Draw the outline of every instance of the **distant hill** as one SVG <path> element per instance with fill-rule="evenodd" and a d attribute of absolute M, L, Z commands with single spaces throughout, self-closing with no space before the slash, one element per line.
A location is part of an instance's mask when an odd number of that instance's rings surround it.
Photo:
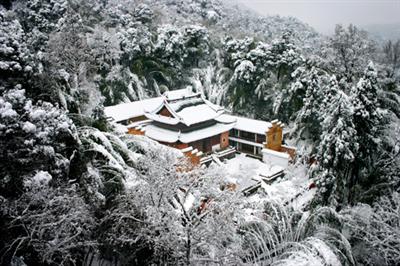
<path fill-rule="evenodd" d="M 287 17 L 276 15 L 261 15 L 250 9 L 242 4 L 227 0 L 212 0 L 208 1 L 188 0 L 184 1 L 168 0 L 150 0 L 146 2 L 154 10 L 155 10 L 159 20 L 159 24 L 165 24 L 167 23 L 176 25 L 201 24 L 206 27 L 209 32 L 218 38 L 227 35 L 233 36 L 237 38 L 254 37 L 259 40 L 268 41 L 281 37 L 284 32 L 289 31 L 293 33 L 293 40 L 303 50 L 312 49 L 312 44 L 316 43 L 320 35 L 309 25 L 294 17 Z"/>
<path fill-rule="evenodd" d="M 374 24 L 363 26 L 363 28 L 371 34 L 371 36 L 380 41 L 400 39 L 400 23 L 395 23 L 393 24 Z"/>

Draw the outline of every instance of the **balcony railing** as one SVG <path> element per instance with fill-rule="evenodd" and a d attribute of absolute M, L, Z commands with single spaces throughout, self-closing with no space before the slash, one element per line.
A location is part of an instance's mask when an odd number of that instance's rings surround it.
<path fill-rule="evenodd" d="M 253 135 L 248 134 L 244 135 L 243 132 L 239 132 L 242 134 L 237 134 L 237 131 L 236 134 L 231 134 L 230 137 L 232 137 L 236 139 L 239 139 L 248 141 L 252 142 L 261 143 L 261 144 L 266 141 L 266 140 L 265 136 L 257 134 L 253 134 Z"/>

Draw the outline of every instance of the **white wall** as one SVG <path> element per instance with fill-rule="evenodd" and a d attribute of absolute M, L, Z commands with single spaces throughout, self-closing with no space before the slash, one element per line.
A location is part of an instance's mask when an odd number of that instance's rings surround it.
<path fill-rule="evenodd" d="M 288 166 L 289 158 L 289 154 L 281 152 L 279 152 L 264 148 L 262 151 L 263 158 L 263 162 L 270 165 L 277 165 L 282 167 L 286 169 Z"/>

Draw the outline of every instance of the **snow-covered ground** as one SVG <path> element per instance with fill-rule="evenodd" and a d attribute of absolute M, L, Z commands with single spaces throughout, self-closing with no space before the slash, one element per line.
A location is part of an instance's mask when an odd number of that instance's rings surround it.
<path fill-rule="evenodd" d="M 295 209 L 300 209 L 314 197 L 315 189 L 308 190 L 308 188 L 311 182 L 308 178 L 307 173 L 306 166 L 301 164 L 296 164 L 294 165 L 289 165 L 288 169 L 285 170 L 285 176 L 276 180 L 271 184 L 262 183 L 261 189 L 254 195 L 249 197 L 249 201 L 272 200 L 276 201 L 282 204 L 287 204 Z M 244 154 L 237 154 L 234 159 L 225 160 L 223 165 L 227 176 L 227 181 L 233 183 L 237 184 L 237 189 L 242 190 L 257 183 L 260 179 L 260 174 L 266 176 L 270 176 L 284 169 L 279 166 L 274 166 L 266 164 L 260 160 L 247 156 Z"/>
<path fill-rule="evenodd" d="M 268 165 L 264 163 L 260 160 L 250 157 L 246 156 L 246 154 L 242 153 L 236 155 L 233 159 L 225 160 L 223 166 L 225 167 L 227 176 L 227 181 L 231 183 L 237 184 L 238 189 L 242 190 L 254 184 L 260 180 L 260 174 L 264 176 L 270 176 L 284 169 L 279 166 L 274 166 Z"/>

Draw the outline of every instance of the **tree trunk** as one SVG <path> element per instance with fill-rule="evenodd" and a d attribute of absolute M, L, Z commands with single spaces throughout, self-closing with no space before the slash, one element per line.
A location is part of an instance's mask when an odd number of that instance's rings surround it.
<path fill-rule="evenodd" d="M 187 230 L 187 241 L 186 258 L 186 264 L 188 265 L 192 264 L 190 263 L 191 251 L 191 230 L 190 225 Z"/>

